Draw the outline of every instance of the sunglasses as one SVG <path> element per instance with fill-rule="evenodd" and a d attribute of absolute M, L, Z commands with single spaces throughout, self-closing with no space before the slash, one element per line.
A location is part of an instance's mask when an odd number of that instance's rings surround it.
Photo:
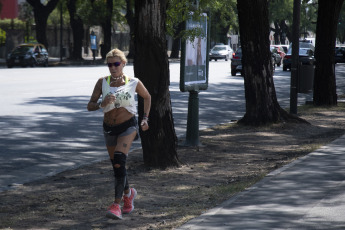
<path fill-rule="evenodd" d="M 117 67 L 121 65 L 121 62 L 116 62 L 112 63 L 107 63 L 107 65 L 109 68 L 113 66 Z"/>

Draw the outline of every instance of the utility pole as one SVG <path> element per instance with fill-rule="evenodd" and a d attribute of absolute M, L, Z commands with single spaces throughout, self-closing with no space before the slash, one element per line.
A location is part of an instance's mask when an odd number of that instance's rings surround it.
<path fill-rule="evenodd" d="M 293 15 L 292 36 L 292 57 L 291 72 L 291 76 L 290 97 L 290 113 L 293 114 L 297 114 L 297 110 L 298 92 L 297 87 L 298 77 L 299 53 L 299 38 L 300 10 L 301 0 L 294 0 L 293 7 Z"/>

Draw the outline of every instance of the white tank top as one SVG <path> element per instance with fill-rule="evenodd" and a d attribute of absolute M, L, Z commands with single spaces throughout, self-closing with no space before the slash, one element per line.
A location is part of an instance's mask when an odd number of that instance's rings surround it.
<path fill-rule="evenodd" d="M 116 98 L 114 103 L 109 104 L 102 109 L 104 113 L 108 112 L 113 109 L 123 107 L 128 110 L 128 111 L 134 115 L 137 113 L 137 109 L 136 105 L 135 96 L 136 87 L 139 79 L 137 78 L 131 78 L 130 81 L 126 75 L 125 78 L 125 85 L 123 85 L 119 87 L 110 87 L 110 75 L 107 79 L 103 77 L 102 88 L 102 99 L 103 101 L 108 94 L 113 94 Z"/>

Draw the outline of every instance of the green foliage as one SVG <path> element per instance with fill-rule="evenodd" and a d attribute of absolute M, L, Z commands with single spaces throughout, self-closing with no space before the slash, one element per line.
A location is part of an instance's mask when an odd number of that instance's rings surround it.
<path fill-rule="evenodd" d="M 82 19 L 86 25 L 90 26 L 99 25 L 104 22 L 108 13 L 107 9 L 106 0 L 97 0 L 93 1 L 89 0 L 78 0 L 76 4 L 77 6 L 77 13 Z M 61 0 L 57 6 L 54 10 L 50 15 L 48 19 L 48 25 L 60 25 L 60 19 L 61 5 L 62 3 L 63 17 L 63 23 L 64 25 L 68 24 L 70 20 L 66 2 L 68 0 Z M 125 0 L 116 0 L 114 2 L 113 17 L 113 21 L 119 22 L 121 23 L 126 22 L 124 17 L 125 7 L 126 7 Z"/>
<path fill-rule="evenodd" d="M 201 28 L 192 28 L 194 29 L 186 30 L 181 31 L 180 35 L 183 40 L 187 40 L 187 39 L 191 41 L 192 42 L 194 42 L 195 39 L 201 36 L 202 37 L 206 37 L 206 33 L 205 35 L 203 31 Z"/>
<path fill-rule="evenodd" d="M 198 15 L 204 12 L 207 12 L 209 18 L 211 15 L 211 30 L 214 31 L 223 31 L 223 28 L 227 28 L 226 33 L 230 29 L 238 31 L 238 25 L 236 7 L 236 0 L 200 0 L 198 7 L 194 4 L 196 2 L 193 0 L 169 0 L 167 12 L 167 33 L 172 36 L 177 37 L 181 37 L 184 39 L 189 39 L 193 40 L 197 36 L 201 36 L 201 31 L 197 29 L 187 31 L 183 31 L 179 34 L 175 34 L 177 28 L 179 24 L 187 20 L 189 16 L 189 12 L 191 11 L 195 12 L 192 18 L 197 21 L 200 19 Z M 213 33 L 211 32 L 211 38 L 215 34 L 218 32 Z"/>
<path fill-rule="evenodd" d="M 5 45 L 6 39 L 6 31 L 5 31 L 0 28 L 0 46 L 1 46 Z"/>
<path fill-rule="evenodd" d="M 28 3 L 26 2 L 22 4 L 21 5 L 19 13 L 19 17 L 17 17 L 21 20 L 28 22 L 31 25 L 34 20 L 34 14 L 33 9 L 31 5 Z"/>
<path fill-rule="evenodd" d="M 4 30 L 15 29 L 24 30 L 25 28 L 25 22 L 21 20 L 17 19 L 13 19 L 13 22 L 12 19 L 2 19 L 4 20 L 0 20 L 0 28 L 2 28 Z"/>
<path fill-rule="evenodd" d="M 227 38 L 227 34 L 238 34 L 239 32 L 238 18 L 237 9 L 237 0 L 212 0 L 208 2 L 208 7 L 210 11 L 211 15 L 211 41 L 218 42 L 226 42 Z"/>
<path fill-rule="evenodd" d="M 302 1 L 301 8 L 300 25 L 301 29 L 300 27 L 301 34 L 304 34 L 306 38 L 307 37 L 311 35 L 305 34 L 309 31 L 310 31 L 314 33 L 316 32 L 317 12 L 317 1 L 315 0 L 311 0 L 313 1 Z"/>
<path fill-rule="evenodd" d="M 107 13 L 106 2 L 97 0 L 92 3 L 88 0 L 82 2 L 78 8 L 77 13 L 81 18 L 85 24 L 92 26 L 95 25 L 99 25 L 100 22 L 105 20 L 108 12 Z"/>
<path fill-rule="evenodd" d="M 201 7 L 197 8 L 193 1 L 185 0 L 169 0 L 167 11 L 167 19 L 166 23 L 167 25 L 166 30 L 169 35 L 173 37 L 180 37 L 184 40 L 189 39 L 193 41 L 196 37 L 200 36 L 204 37 L 205 36 L 200 28 L 195 28 L 191 30 L 186 31 L 186 30 L 182 31 L 178 34 L 176 34 L 176 30 L 179 24 L 184 22 L 191 18 L 196 21 L 200 21 L 200 15 L 204 12 Z M 190 12 L 195 12 L 191 16 Z"/>
<path fill-rule="evenodd" d="M 117 0 L 114 2 L 113 9 L 113 18 L 116 23 L 121 26 L 122 25 L 127 25 L 127 21 L 125 17 L 126 11 L 126 1 L 124 0 Z"/>
<path fill-rule="evenodd" d="M 219 20 L 212 22 L 213 24 L 211 25 L 218 25 L 224 27 L 230 26 L 228 28 L 233 30 L 238 31 L 238 21 L 237 8 L 237 4 L 236 0 L 209 0 L 211 1 L 207 1 L 207 6 L 209 10 L 213 16 Z"/>
<path fill-rule="evenodd" d="M 287 24 L 288 24 L 292 25 L 293 13 L 293 0 L 270 0 L 269 3 L 269 22 L 273 23 L 274 22 L 280 22 L 281 20 L 285 20 Z"/>
<path fill-rule="evenodd" d="M 68 25 L 70 21 L 69 15 L 66 3 L 66 0 L 60 0 L 57 6 L 52 12 L 49 16 L 47 22 L 48 25 L 60 25 L 61 21 L 60 19 L 61 7 L 62 5 L 62 13 L 63 21 L 63 25 Z"/>
<path fill-rule="evenodd" d="M 169 35 L 174 37 L 176 28 L 177 28 L 179 24 L 187 20 L 188 16 L 188 12 L 190 11 L 189 7 L 189 3 L 188 0 L 169 0 L 167 9 L 166 14 L 167 12 L 167 17 L 166 21 L 167 25 L 166 30 Z M 180 37 L 179 33 L 177 36 Z"/>
<path fill-rule="evenodd" d="M 95 25 L 99 25 L 106 20 L 108 12 L 106 2 L 105 0 L 96 0 L 92 1 L 88 0 L 83 0 L 85 1 L 80 1 L 80 3 L 78 7 L 77 13 L 81 18 L 85 24 L 91 26 Z M 114 1 L 112 15 L 113 13 L 113 21 L 121 23 L 125 23 L 126 22 L 124 13 L 125 15 L 126 4 L 125 0 L 116 0 L 118 1 Z"/>
<path fill-rule="evenodd" d="M 276 26 L 280 26 L 283 24 L 290 28 L 292 27 L 293 15 L 293 0 L 269 0 L 269 22 L 274 24 Z M 306 33 L 310 31 L 314 33 L 316 32 L 317 8 L 317 0 L 304 0 L 301 2 L 300 21 L 300 30 L 303 35 L 304 32 L 306 36 L 311 36 Z M 278 27 L 279 28 L 273 27 L 278 31 L 287 33 L 284 28 Z M 292 29 L 287 29 L 290 30 Z"/>

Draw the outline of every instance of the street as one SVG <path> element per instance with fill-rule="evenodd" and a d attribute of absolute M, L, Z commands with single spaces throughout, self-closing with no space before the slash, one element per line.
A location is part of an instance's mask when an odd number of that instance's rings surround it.
<path fill-rule="evenodd" d="M 1 93 L 0 102 L 2 106 L 0 113 L 0 165 L 0 191 L 12 188 L 23 183 L 55 174 L 63 171 L 99 161 L 108 158 L 103 139 L 102 128 L 102 111 L 88 112 L 86 106 L 98 78 L 109 74 L 108 68 L 105 66 L 79 67 L 17 68 L 8 69 L 4 68 L 0 69 L 0 89 Z M 199 108 L 200 130 L 218 124 L 240 119 L 245 114 L 245 104 L 243 78 L 239 75 L 232 77 L 230 71 L 230 61 L 211 61 L 210 65 L 208 90 L 199 92 Z M 180 67 L 179 63 L 170 63 L 170 75 L 171 83 L 170 88 L 173 113 L 176 132 L 179 139 L 185 135 L 186 129 L 189 93 L 180 92 L 179 87 Z M 291 72 L 283 72 L 281 67 L 276 67 L 274 79 L 278 100 L 283 108 L 289 109 L 290 79 Z M 338 94 L 344 94 L 345 88 L 344 72 L 345 65 L 336 65 Z M 298 104 L 304 104 L 306 100 L 312 100 L 312 93 L 298 95 Z M 124 70 L 125 74 L 133 76 L 133 64 L 128 64 Z M 140 148 L 140 140 L 134 143 L 133 148 Z"/>

